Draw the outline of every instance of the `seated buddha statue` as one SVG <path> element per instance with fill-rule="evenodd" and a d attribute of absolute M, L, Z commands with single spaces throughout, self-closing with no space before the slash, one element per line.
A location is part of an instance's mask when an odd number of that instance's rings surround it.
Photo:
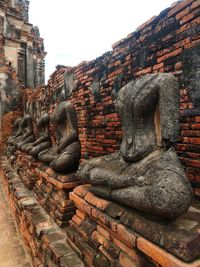
<path fill-rule="evenodd" d="M 15 120 L 13 127 L 13 133 L 7 140 L 7 147 L 5 153 L 7 155 L 12 155 L 16 149 L 16 145 L 14 145 L 15 141 L 21 137 L 22 135 L 22 131 L 21 126 L 22 118 L 19 118 Z"/>
<path fill-rule="evenodd" d="M 105 198 L 111 201 L 115 201 L 128 207 L 166 218 L 175 218 L 185 213 L 191 204 L 192 198 L 192 190 L 183 168 L 179 161 L 173 146 L 179 134 L 179 86 L 176 78 L 170 74 L 165 73 L 161 74 L 149 74 L 137 80 L 132 81 L 126 85 L 119 91 L 116 103 L 116 108 L 121 118 L 123 138 L 119 152 L 97 158 L 84 161 L 79 167 L 78 175 L 83 182 L 91 184 L 91 192 L 100 197 Z"/>
<path fill-rule="evenodd" d="M 22 118 L 21 119 L 18 125 L 18 129 L 16 134 L 15 137 L 10 140 L 9 141 L 10 144 L 12 144 L 12 146 L 17 148 L 18 143 L 22 140 L 23 136 L 23 128 L 22 126 L 24 117 Z"/>
<path fill-rule="evenodd" d="M 51 141 L 49 131 L 49 126 L 50 116 L 46 113 L 45 112 L 37 122 L 37 126 L 39 134 L 39 137 L 32 143 L 28 146 L 27 151 L 31 155 L 34 157 L 37 157 L 40 152 L 47 149 L 47 148 L 51 147 Z"/>
<path fill-rule="evenodd" d="M 11 136 L 7 139 L 7 143 L 8 145 L 12 144 L 12 143 L 15 139 L 16 138 L 20 136 L 22 132 L 21 129 L 20 124 L 22 120 L 23 119 L 19 118 L 15 120 L 13 127 L 13 132 Z"/>
<path fill-rule="evenodd" d="M 21 126 L 22 130 L 22 134 L 21 138 L 17 141 L 17 143 L 15 142 L 18 148 L 25 152 L 26 152 L 26 148 L 28 144 L 32 143 L 35 139 L 34 133 L 33 130 L 33 125 L 31 116 L 28 114 L 27 114 L 23 117 Z"/>
<path fill-rule="evenodd" d="M 68 101 L 64 101 L 59 104 L 52 117 L 52 122 L 55 130 L 56 140 L 56 144 L 49 149 L 47 149 L 39 153 L 38 158 L 41 162 L 48 163 L 56 172 L 70 172 L 76 170 L 78 166 L 80 157 L 81 148 L 79 139 L 78 134 L 77 121 L 76 112 L 72 104 Z"/>

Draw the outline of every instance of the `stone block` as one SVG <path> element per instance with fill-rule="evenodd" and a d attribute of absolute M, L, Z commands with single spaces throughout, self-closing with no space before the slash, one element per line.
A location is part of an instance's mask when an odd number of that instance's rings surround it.
<path fill-rule="evenodd" d="M 92 264 L 92 258 L 88 256 L 84 257 L 84 251 L 80 245 L 83 240 L 90 247 L 96 248 L 96 256 L 98 249 L 102 248 L 110 262 L 116 260 L 118 264 L 127 264 L 126 262 L 132 261 L 136 266 L 141 263 L 141 266 L 155 266 L 154 263 L 164 267 L 170 266 L 170 262 L 174 264 L 178 267 L 187 266 L 199 266 L 200 251 L 199 244 L 199 221 L 200 223 L 198 201 L 194 203 L 187 213 L 178 219 L 174 220 L 161 219 L 155 216 L 149 215 L 145 215 L 138 211 L 127 209 L 121 205 L 110 203 L 109 207 L 103 211 L 96 207 L 96 201 L 94 197 L 94 205 L 91 200 L 93 198 L 89 198 L 90 203 L 86 201 L 86 194 L 79 196 L 75 193 L 76 189 L 70 195 L 71 200 L 73 200 L 79 211 L 77 213 L 82 213 L 85 215 L 79 220 L 74 220 L 70 222 L 70 227 L 75 230 L 74 234 L 70 237 L 72 241 L 76 245 L 83 251 L 83 256 L 86 262 Z M 152 257 L 152 262 L 149 262 L 149 257 Z M 83 191 L 79 186 L 78 192 Z M 86 204 L 91 208 L 85 209 Z M 166 260 L 163 259 L 165 254 Z"/>

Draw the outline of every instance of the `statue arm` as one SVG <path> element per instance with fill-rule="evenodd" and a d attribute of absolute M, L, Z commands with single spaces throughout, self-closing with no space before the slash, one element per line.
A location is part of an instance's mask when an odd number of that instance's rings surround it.
<path fill-rule="evenodd" d="M 38 145 L 42 142 L 46 141 L 48 138 L 48 136 L 46 135 L 44 135 L 40 137 L 34 142 L 33 141 L 33 146 L 37 146 Z"/>
<path fill-rule="evenodd" d="M 19 132 L 13 137 L 16 138 L 22 135 L 22 132 Z"/>
<path fill-rule="evenodd" d="M 60 145 L 58 147 L 58 152 L 59 154 L 62 150 L 63 149 L 69 145 L 70 144 L 77 140 L 77 133 L 75 131 L 71 131 L 71 133 L 66 136 L 62 141 Z"/>
<path fill-rule="evenodd" d="M 179 118 L 180 120 L 179 104 L 180 100 L 179 99 L 179 86 L 177 78 L 170 74 L 163 74 L 168 77 L 167 81 L 166 83 L 166 78 L 161 80 L 160 85 L 161 89 L 160 90 L 160 98 L 159 103 L 160 109 L 161 131 L 162 138 L 165 143 L 165 141 L 171 143 L 172 143 L 176 142 L 179 135 Z"/>
<path fill-rule="evenodd" d="M 78 175 L 81 178 L 83 182 L 93 184 L 91 185 L 98 186 L 107 186 L 112 189 L 116 189 L 125 188 L 131 186 L 142 186 L 146 184 L 145 178 L 144 176 L 128 175 L 118 175 L 115 173 L 106 169 L 97 167 L 87 164 L 86 165 L 79 168 Z"/>
<path fill-rule="evenodd" d="M 33 146 L 36 146 L 42 142 L 47 141 L 50 139 L 49 136 L 48 132 L 45 132 L 42 134 L 41 135 L 34 143 L 33 141 Z"/>
<path fill-rule="evenodd" d="M 28 130 L 24 136 L 23 136 L 22 140 L 24 140 L 32 134 L 32 131 Z"/>

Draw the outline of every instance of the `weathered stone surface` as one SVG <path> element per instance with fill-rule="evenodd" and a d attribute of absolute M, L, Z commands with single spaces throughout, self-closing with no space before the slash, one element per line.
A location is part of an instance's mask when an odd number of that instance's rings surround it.
<path fill-rule="evenodd" d="M 116 104 L 117 108 L 122 120 L 123 137 L 120 152 L 106 156 L 89 160 L 84 162 L 80 165 L 78 174 L 84 182 L 88 182 L 92 184 L 91 191 L 97 195 L 107 199 L 116 201 L 130 207 L 160 216 L 160 217 L 175 218 L 181 215 L 187 211 L 191 203 L 192 197 L 192 190 L 185 173 L 172 146 L 173 142 L 177 139 L 179 131 L 179 101 L 178 84 L 176 78 L 169 74 L 152 74 L 131 82 L 122 88 L 119 93 Z"/>
<path fill-rule="evenodd" d="M 70 102 L 64 102 L 63 100 L 55 111 L 53 117 L 53 121 L 56 133 L 57 141 L 57 145 L 55 145 L 51 148 L 46 150 L 39 153 L 38 158 L 43 162 L 49 163 L 52 168 L 56 171 L 61 172 L 65 171 L 66 172 L 71 172 L 77 169 L 80 157 L 81 150 L 80 143 L 78 135 L 77 122 L 76 112 L 73 106 Z"/>
<path fill-rule="evenodd" d="M 23 118 L 21 124 L 22 134 L 20 139 L 15 140 L 14 145 L 16 146 L 23 151 L 26 152 L 28 145 L 30 145 L 35 139 L 34 133 L 33 130 L 33 122 L 32 117 L 28 114 L 26 114 Z"/>
<path fill-rule="evenodd" d="M 200 78 L 200 73 L 199 69 L 200 63 L 200 45 L 198 45 L 198 46 L 192 49 L 189 49 L 183 52 L 183 54 L 181 58 L 183 61 L 183 80 L 185 83 L 189 91 L 189 93 L 192 99 L 194 104 L 194 108 L 200 109 L 200 96 L 198 88 L 198 82 Z"/>
<path fill-rule="evenodd" d="M 170 262 L 178 267 L 187 266 L 199 266 L 200 258 L 200 236 L 199 232 L 200 226 L 200 207 L 198 201 L 193 203 L 188 212 L 175 220 L 163 219 L 157 217 L 149 214 L 144 214 L 142 211 L 132 210 L 116 203 L 111 203 L 106 210 L 102 211 L 97 206 L 97 201 L 93 203 L 87 202 L 85 196 L 78 196 L 73 192 L 70 196 L 79 210 L 70 222 L 71 232 L 67 231 L 68 236 L 76 245 L 78 237 L 83 239 L 89 245 L 93 247 L 103 246 L 112 259 L 118 259 L 121 250 L 127 255 L 123 256 L 128 259 L 130 257 L 138 263 L 138 261 L 142 263 L 145 259 L 144 255 L 136 253 L 137 249 L 140 251 L 140 244 L 142 249 L 141 251 L 149 255 L 149 248 L 144 246 L 147 242 L 152 249 L 151 256 L 157 263 L 162 263 L 161 266 L 166 267 L 163 265 L 163 255 L 166 255 L 166 262 L 170 267 Z M 101 199 L 93 194 L 93 198 L 98 200 L 100 205 Z M 79 191 L 83 188 L 84 191 L 84 186 L 80 186 Z M 94 246 L 94 241 L 97 241 L 97 246 Z M 72 228 L 76 233 L 75 235 L 72 231 Z M 138 240 L 142 241 L 138 245 Z M 82 212 L 85 216 L 81 216 Z M 115 211 L 111 212 L 113 208 Z M 112 245 L 109 244 L 110 240 Z M 146 265 L 143 266 L 152 266 Z"/>
<path fill-rule="evenodd" d="M 37 198 L 40 203 L 49 214 L 53 217 L 57 224 L 61 227 L 65 227 L 69 221 L 75 213 L 75 207 L 73 203 L 69 198 L 69 193 L 77 186 L 81 184 L 74 172 L 66 175 L 63 174 L 61 175 L 50 168 L 43 165 L 35 167 L 36 183 L 35 181 L 34 191 Z"/>
<path fill-rule="evenodd" d="M 55 263 L 59 263 L 61 257 L 67 254 L 72 253 L 71 249 L 67 244 L 65 241 L 57 241 L 50 243 L 49 246 L 53 254 L 53 257 L 55 261 Z"/>
<path fill-rule="evenodd" d="M 51 217 L 45 212 L 43 208 L 34 197 L 33 193 L 24 186 L 19 177 L 12 168 L 9 163 L 6 159 L 1 159 L 1 164 L 4 171 L 6 187 L 13 204 L 14 203 L 13 207 L 19 226 L 21 233 L 24 237 L 34 259 L 34 266 L 43 266 L 43 263 L 48 264 L 48 266 L 61 266 L 61 262 L 64 264 L 69 264 L 71 261 L 71 265 L 63 265 L 64 266 L 77 266 L 83 267 L 84 265 L 81 261 L 69 246 L 66 241 L 67 236 L 59 227 Z M 15 229 L 10 229 L 14 235 Z M 8 265 L 14 267 L 18 265 Z M 0 217 L 0 224 L 1 222 L 1 215 Z M 23 256 L 23 260 L 25 260 L 24 255 Z M 18 245 L 18 251 L 20 248 Z M 64 257 L 65 255 L 70 257 Z"/>
<path fill-rule="evenodd" d="M 77 256 L 75 253 L 71 252 L 60 259 L 61 267 L 72 267 L 70 266 L 77 267 L 83 267 L 85 266 Z"/>
<path fill-rule="evenodd" d="M 37 124 L 37 128 L 39 133 L 39 137 L 32 143 L 26 151 L 31 155 L 34 157 L 37 157 L 39 153 L 47 149 L 51 146 L 51 142 L 50 138 L 49 127 L 50 116 L 46 113 L 45 113 L 38 119 Z"/>
<path fill-rule="evenodd" d="M 197 213 L 195 214 L 196 218 L 191 219 L 187 219 L 188 217 L 190 218 L 192 212 L 190 212 L 183 217 L 172 222 L 171 221 L 157 220 L 151 217 L 146 217 L 140 213 L 127 211 L 120 217 L 120 222 L 125 225 L 129 228 L 139 233 L 146 238 L 164 248 L 171 253 L 182 259 L 186 261 L 191 261 L 199 257 L 200 245 L 200 236 L 199 232 L 195 229 L 199 224 L 199 214 Z"/>
<path fill-rule="evenodd" d="M 43 239 L 46 244 L 50 244 L 50 243 L 62 240 L 65 240 L 66 236 L 65 234 L 59 231 L 54 231 L 56 232 L 53 232 L 43 236 Z"/>

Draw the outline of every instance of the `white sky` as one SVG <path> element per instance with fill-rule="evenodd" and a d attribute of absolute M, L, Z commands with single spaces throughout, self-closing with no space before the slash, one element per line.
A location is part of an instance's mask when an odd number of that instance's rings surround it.
<path fill-rule="evenodd" d="M 30 0 L 30 23 L 39 26 L 41 37 L 44 38 L 45 49 L 48 53 L 46 57 L 46 80 L 55 69 L 55 66 L 59 64 L 70 66 L 78 65 L 82 60 L 91 60 L 110 50 L 113 43 L 125 37 L 143 23 L 154 15 L 158 15 L 163 10 L 172 4 L 174 0 L 92 0 Z"/>

